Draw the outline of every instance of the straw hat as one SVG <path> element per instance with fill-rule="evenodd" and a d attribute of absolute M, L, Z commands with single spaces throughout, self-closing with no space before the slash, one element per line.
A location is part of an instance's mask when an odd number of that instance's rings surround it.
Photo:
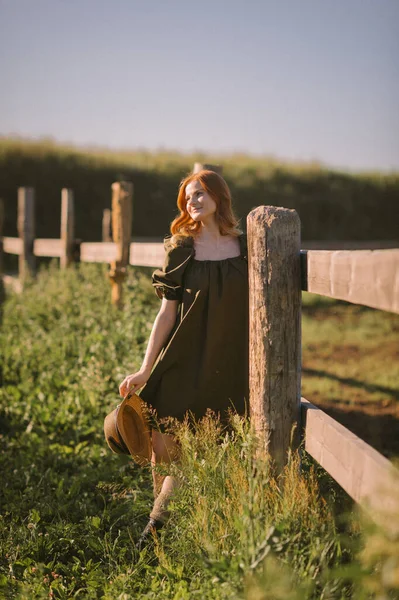
<path fill-rule="evenodd" d="M 142 466 L 148 463 L 151 458 L 152 448 L 150 432 L 151 428 L 146 417 L 144 416 L 142 408 L 143 401 L 139 396 L 133 393 L 127 395 L 125 399 L 109 414 L 105 417 L 104 424 L 104 432 L 107 443 L 113 452 L 120 454 L 130 454 L 135 461 Z"/>

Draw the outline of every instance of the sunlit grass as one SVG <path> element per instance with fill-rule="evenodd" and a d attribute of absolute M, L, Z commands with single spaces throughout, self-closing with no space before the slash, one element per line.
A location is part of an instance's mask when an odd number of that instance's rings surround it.
<path fill-rule="evenodd" d="M 377 403 L 381 406 L 393 406 L 393 414 L 399 414 L 399 337 L 399 315 L 331 299 L 303 292 L 303 309 L 302 364 L 303 368 L 302 385 L 302 393 L 310 399 L 316 396 L 318 401 L 328 404 L 330 400 L 340 399 L 342 403 L 356 405 Z"/>
<path fill-rule="evenodd" d="M 171 505 L 171 517 L 154 546 L 138 556 L 133 545 L 147 520 L 152 501 L 151 470 L 139 468 L 127 458 L 113 455 L 104 442 L 103 417 L 119 402 L 118 386 L 123 377 L 139 367 L 159 302 L 153 292 L 147 269 L 130 268 L 125 289 L 125 306 L 121 312 L 112 307 L 106 265 L 79 264 L 61 272 L 55 260 L 19 295 L 10 293 L 5 306 L 1 333 L 0 444 L 1 449 L 0 592 L 7 598 L 114 598 L 239 599 L 369 598 L 368 586 L 378 598 L 390 598 L 398 589 L 396 574 L 398 539 L 377 529 L 362 537 L 356 515 L 341 515 L 348 499 L 330 479 L 304 455 L 300 469 L 297 454 L 292 455 L 283 477 L 275 478 L 267 456 L 255 458 L 256 438 L 247 420 L 233 415 L 230 428 L 225 430 L 211 414 L 199 423 L 178 425 L 175 432 L 182 444 L 181 462 L 172 468 L 181 483 Z M 335 345 L 343 341 L 326 322 L 343 318 L 350 327 L 351 318 L 339 304 L 340 317 L 327 312 L 336 305 L 327 300 L 321 308 L 312 298 L 320 328 L 314 328 L 310 312 L 304 318 L 305 344 L 326 343 L 329 335 Z M 357 328 L 371 328 L 377 336 L 378 328 L 372 318 L 353 313 Z M 389 334 L 391 325 L 381 317 L 382 337 Z"/>

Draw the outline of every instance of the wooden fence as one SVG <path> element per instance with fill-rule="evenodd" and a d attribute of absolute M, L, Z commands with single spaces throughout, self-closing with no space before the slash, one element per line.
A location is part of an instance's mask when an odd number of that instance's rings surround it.
<path fill-rule="evenodd" d="M 250 405 L 255 427 L 279 468 L 285 463 L 293 432 L 300 424 L 305 437 L 305 449 L 338 483 L 353 499 L 367 509 L 374 518 L 381 519 L 383 513 L 395 514 L 396 520 L 389 523 L 391 527 L 399 528 L 399 471 L 382 455 L 311 403 L 301 396 L 301 290 L 307 291 L 383 310 L 399 313 L 399 249 L 326 251 L 318 250 L 301 251 L 299 218 L 295 210 L 262 205 L 249 213 L 247 221 L 249 269 L 250 307 Z M 293 437 L 294 445 L 299 443 L 299 431 Z"/>
<path fill-rule="evenodd" d="M 127 265 L 144 266 L 159 266 L 163 261 L 163 244 L 148 242 L 131 242 L 132 211 L 133 201 L 133 185 L 129 182 L 115 182 L 112 186 L 112 210 L 103 211 L 103 239 L 113 241 L 93 242 L 84 242 L 74 238 L 74 208 L 73 191 L 65 188 L 61 192 L 61 231 L 59 239 L 35 238 L 35 196 L 33 188 L 18 188 L 18 237 L 2 237 L 0 232 L 0 265 L 3 252 L 18 255 L 18 279 L 6 277 L 6 283 L 11 283 L 18 289 L 22 289 L 28 275 L 35 276 L 36 257 L 60 257 L 60 267 L 65 268 L 75 261 L 90 262 L 104 262 L 110 265 L 109 275 L 111 286 L 112 302 L 121 308 L 123 303 L 122 294 Z M 108 234 L 112 228 L 112 237 Z"/>
<path fill-rule="evenodd" d="M 297 445 L 304 433 L 306 451 L 329 473 L 348 494 L 376 517 L 382 508 L 399 513 L 399 471 L 382 455 L 301 396 L 301 290 L 307 291 L 399 314 L 399 249 L 325 250 L 301 250 L 300 221 L 296 211 L 272 206 L 260 206 L 253 210 L 247 217 L 250 302 L 249 320 L 250 330 L 250 403 L 251 417 L 264 449 L 270 453 L 279 469 L 284 465 L 289 448 Z M 162 242 L 131 241 L 133 185 L 127 182 L 117 182 L 112 185 L 112 212 L 104 212 L 103 242 L 85 243 L 74 238 L 73 194 L 71 190 L 62 189 L 61 239 L 34 239 L 34 190 L 25 188 L 18 189 L 18 238 L 1 237 L 3 210 L 0 203 L 0 268 L 2 263 L 2 251 L 19 256 L 19 277 L 22 288 L 27 271 L 34 273 L 36 256 L 59 257 L 61 268 L 65 268 L 75 260 L 109 263 L 113 303 L 122 307 L 122 291 L 128 265 L 159 267 L 163 262 L 164 251 Z M 112 241 L 107 237 L 112 223 Z"/>

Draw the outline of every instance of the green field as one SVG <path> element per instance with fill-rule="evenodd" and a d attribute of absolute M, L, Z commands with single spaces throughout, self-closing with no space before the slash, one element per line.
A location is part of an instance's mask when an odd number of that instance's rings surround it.
<path fill-rule="evenodd" d="M 303 292 L 302 389 L 302 395 L 325 410 L 386 456 L 399 459 L 399 315 Z"/>
<path fill-rule="evenodd" d="M 20 295 L 9 293 L 4 307 L 1 334 L 0 442 L 1 446 L 0 597 L 25 599 L 48 598 L 85 598 L 119 600 L 134 598 L 188 600 L 193 598 L 267 600 L 275 599 L 396 598 L 399 593 L 399 540 L 373 528 L 363 520 L 338 486 L 306 457 L 299 471 L 297 455 L 292 456 L 284 477 L 276 482 L 265 459 L 253 459 L 254 440 L 245 419 L 233 418 L 231 433 L 224 431 L 211 416 L 193 428 L 183 426 L 175 430 L 183 445 L 182 462 L 174 468 L 182 483 L 171 508 L 171 517 L 154 545 L 138 557 L 133 544 L 147 520 L 152 497 L 151 474 L 124 457 L 113 455 L 105 444 L 102 428 L 104 416 L 117 404 L 120 380 L 140 366 L 146 343 L 159 302 L 152 289 L 148 269 L 129 268 L 124 309 L 118 312 L 111 304 L 106 265 L 77 264 L 67 271 L 60 271 L 54 259 Z M 388 415 L 397 425 L 398 383 L 397 347 L 399 316 L 303 294 L 303 396 L 347 416 L 354 410 L 355 415 Z M 399 456 L 392 429 L 392 444 L 386 446 L 387 426 L 378 442 L 390 456 Z"/>
<path fill-rule="evenodd" d="M 176 214 L 176 201 L 179 182 L 192 170 L 194 162 L 220 164 L 232 194 L 234 207 L 244 229 L 246 216 L 254 207 L 264 204 L 296 209 L 301 220 L 302 240 L 316 240 L 398 240 L 397 215 L 399 192 L 399 173 L 353 173 L 335 170 L 314 162 L 293 162 L 278 160 L 270 156 L 254 156 L 236 153 L 215 155 L 199 153 L 187 154 L 171 151 L 147 152 L 143 150 L 120 151 L 97 148 L 79 148 L 53 143 L 49 140 L 17 140 L 0 137 L 0 197 L 5 201 L 5 217 L 4 236 L 17 235 L 17 190 L 21 185 L 35 188 L 36 218 L 36 238 L 57 238 L 60 232 L 60 201 L 61 187 L 73 189 L 75 204 L 75 237 L 87 241 L 101 241 L 103 209 L 111 207 L 111 183 L 123 179 L 133 182 L 134 187 L 132 235 L 163 238 Z"/>

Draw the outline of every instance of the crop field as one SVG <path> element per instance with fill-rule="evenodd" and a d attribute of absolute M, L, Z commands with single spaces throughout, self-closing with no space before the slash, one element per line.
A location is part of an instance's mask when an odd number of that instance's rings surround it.
<path fill-rule="evenodd" d="M 369 523 L 333 481 L 304 454 L 300 468 L 298 454 L 292 454 L 283 477 L 276 480 L 266 457 L 254 459 L 254 437 L 247 420 L 232 414 L 230 428 L 225 431 L 211 413 L 199 423 L 175 425 L 182 447 L 181 461 L 172 468 L 181 483 L 171 505 L 171 518 L 150 546 L 139 555 L 133 546 L 147 520 L 152 503 L 151 469 L 138 467 L 127 457 L 112 455 L 103 438 L 103 418 L 120 400 L 117 389 L 124 376 L 139 368 L 159 302 L 152 289 L 149 269 L 130 267 L 125 288 L 125 306 L 121 312 L 112 306 L 106 265 L 81 263 L 61 272 L 53 259 L 20 294 L 8 293 L 2 312 L 0 336 L 0 461 L 2 480 L 0 488 L 0 597 L 21 599 L 76 598 L 115 600 L 143 599 L 205 600 L 209 599 L 266 600 L 398 598 L 399 590 L 399 539 Z M 325 409 L 393 460 L 399 459 L 398 432 L 399 379 L 398 352 L 399 316 L 303 293 L 303 372 L 302 395 Z"/>
<path fill-rule="evenodd" d="M 256 206 L 265 204 L 296 209 L 301 220 L 301 240 L 352 241 L 387 240 L 398 241 L 397 212 L 399 193 L 399 173 L 349 173 L 330 169 L 324 165 L 313 162 L 291 162 L 278 160 L 269 156 L 254 156 L 236 153 L 214 155 L 201 153 L 185 154 L 169 150 L 154 152 L 135 150 L 122 152 L 97 148 L 74 148 L 44 140 L 28 140 L 8 139 L 0 136 L 0 196 L 5 202 L 4 236 L 17 235 L 17 189 L 21 186 L 33 187 L 35 191 L 36 215 L 36 236 L 40 238 L 58 238 L 60 230 L 60 199 L 61 187 L 73 189 L 75 204 L 75 236 L 84 241 L 97 241 L 101 239 L 103 210 L 111 205 L 111 183 L 122 179 L 133 182 L 134 189 L 132 233 L 133 237 L 156 237 L 162 239 L 176 213 L 176 199 L 179 182 L 192 170 L 194 162 L 217 164 L 223 166 L 223 172 L 232 194 L 234 207 L 245 231 L 245 216 Z"/>

